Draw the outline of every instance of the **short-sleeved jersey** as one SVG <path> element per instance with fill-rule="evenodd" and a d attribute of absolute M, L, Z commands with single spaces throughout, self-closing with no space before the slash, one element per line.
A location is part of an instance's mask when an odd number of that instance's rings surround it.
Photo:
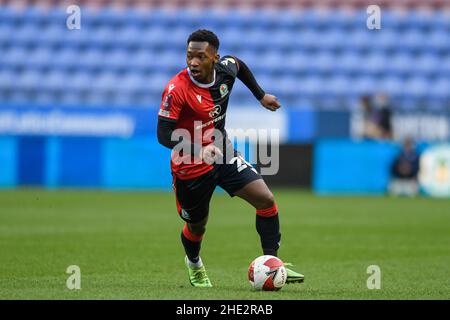
<path fill-rule="evenodd" d="M 205 84 L 195 81 L 190 74 L 189 70 L 185 69 L 180 72 L 168 82 L 162 95 L 162 100 L 158 114 L 160 118 L 177 123 L 174 129 L 184 129 L 188 131 L 191 138 L 191 142 L 198 144 L 199 141 L 193 137 L 201 137 L 201 142 L 202 146 L 212 144 L 214 137 L 211 136 L 212 130 L 207 129 L 217 129 L 221 131 L 224 138 L 226 137 L 225 124 L 226 113 L 230 94 L 236 77 L 238 73 L 239 67 L 237 60 L 231 56 L 223 56 L 215 66 L 213 81 L 209 84 Z M 180 159 L 178 152 L 173 151 L 171 159 L 171 168 L 173 173 L 180 179 L 191 179 L 199 176 L 213 169 L 213 166 L 197 160 L 192 163 L 183 163 Z"/>

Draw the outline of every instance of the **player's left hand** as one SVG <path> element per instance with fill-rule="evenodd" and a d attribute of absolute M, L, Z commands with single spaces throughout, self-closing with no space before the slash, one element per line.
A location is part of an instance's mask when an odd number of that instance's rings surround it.
<path fill-rule="evenodd" d="M 277 99 L 277 97 L 273 95 L 269 94 L 265 94 L 263 98 L 260 101 L 261 105 L 267 109 L 271 111 L 275 111 L 281 107 L 281 105 Z"/>

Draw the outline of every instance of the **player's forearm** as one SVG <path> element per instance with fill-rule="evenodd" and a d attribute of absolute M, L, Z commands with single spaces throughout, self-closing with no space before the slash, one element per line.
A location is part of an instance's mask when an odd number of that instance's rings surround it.
<path fill-rule="evenodd" d="M 157 132 L 158 142 L 162 145 L 170 149 L 172 149 L 180 142 L 178 141 L 172 141 L 171 137 L 173 132 L 175 128 L 175 123 L 168 121 L 158 119 Z"/>
<path fill-rule="evenodd" d="M 160 144 L 170 149 L 172 149 L 176 146 L 180 144 L 180 149 L 186 150 L 190 150 L 190 154 L 195 155 L 199 155 L 201 150 L 202 146 L 189 141 L 185 141 L 180 138 L 178 141 L 172 139 L 172 135 L 175 129 L 176 124 L 174 122 L 163 120 L 159 117 L 158 122 L 157 133 L 158 141 Z"/>
<path fill-rule="evenodd" d="M 263 89 L 259 86 L 253 74 L 247 65 L 241 60 L 236 58 L 239 64 L 239 70 L 237 76 L 247 87 L 250 90 L 257 100 L 261 100 L 264 97 L 265 93 Z"/>

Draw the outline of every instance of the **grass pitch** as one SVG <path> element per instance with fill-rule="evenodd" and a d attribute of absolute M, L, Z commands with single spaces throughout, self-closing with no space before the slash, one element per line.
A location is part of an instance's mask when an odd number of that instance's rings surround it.
<path fill-rule="evenodd" d="M 278 292 L 254 292 L 247 281 L 247 268 L 251 261 L 261 254 L 258 236 L 255 229 L 255 210 L 241 199 L 231 198 L 224 193 L 216 193 L 211 203 L 210 218 L 202 247 L 202 257 L 214 287 L 210 289 L 197 289 L 190 286 L 183 260 L 184 254 L 179 238 L 183 222 L 178 217 L 175 209 L 174 196 L 170 193 L 79 191 L 48 191 L 32 189 L 28 190 L 0 191 L 0 299 L 450 299 L 450 206 L 448 200 L 416 199 L 378 197 L 318 197 L 308 193 L 292 190 L 273 190 L 280 210 L 282 238 L 282 246 L 279 252 L 280 258 L 296 265 L 295 269 L 305 274 L 306 283 L 286 286 Z M 67 269 L 72 264 L 81 268 L 81 290 L 70 290 L 66 287 Z M 381 268 L 381 290 L 368 290 L 367 285 L 367 267 L 375 264 Z"/>

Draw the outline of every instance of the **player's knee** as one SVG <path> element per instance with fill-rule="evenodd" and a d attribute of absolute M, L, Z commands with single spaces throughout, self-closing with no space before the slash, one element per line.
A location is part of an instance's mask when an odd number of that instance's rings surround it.
<path fill-rule="evenodd" d="M 258 209 L 265 209 L 272 208 L 275 204 L 275 199 L 273 195 L 270 191 L 269 191 L 260 197 L 259 201 L 257 208 Z"/>
<path fill-rule="evenodd" d="M 194 234 L 199 236 L 204 234 L 206 230 L 206 221 L 204 220 L 197 223 L 188 223 L 188 227 L 190 232 Z"/>
<path fill-rule="evenodd" d="M 195 226 L 190 226 L 190 228 L 189 228 L 191 232 L 192 233 L 199 236 L 204 234 L 206 230 L 206 228 L 203 224 L 203 226 L 193 225 Z"/>

